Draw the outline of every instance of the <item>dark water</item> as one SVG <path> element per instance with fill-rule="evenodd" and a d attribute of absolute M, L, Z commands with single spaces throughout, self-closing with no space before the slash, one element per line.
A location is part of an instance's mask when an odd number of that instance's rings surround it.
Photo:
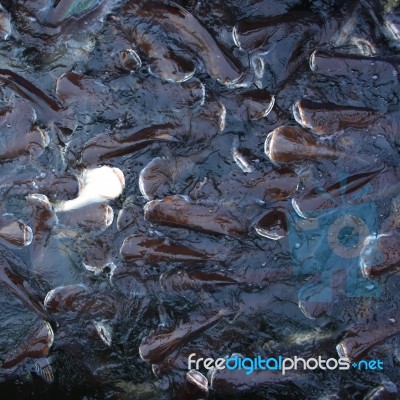
<path fill-rule="evenodd" d="M 1 209 L 0 230 L 1 273 L 0 392 L 10 398 L 145 399 L 398 399 L 400 329 L 398 261 L 399 215 L 399 67 L 400 10 L 397 2 L 313 0 L 258 0 L 153 2 L 127 1 L 3 1 L 0 22 L 0 127 L 0 171 Z M 191 353 L 214 359 L 240 353 L 243 357 L 311 357 L 383 360 L 384 370 L 291 371 L 284 378 L 278 373 L 218 371 L 208 377 L 208 393 L 189 381 L 187 359 Z M 115 184 L 121 184 L 118 170 L 102 170 L 99 186 L 106 195 L 82 205 L 69 202 L 84 191 L 86 171 L 107 165 L 122 170 L 125 183 L 122 193 L 110 194 L 109 172 Z"/>

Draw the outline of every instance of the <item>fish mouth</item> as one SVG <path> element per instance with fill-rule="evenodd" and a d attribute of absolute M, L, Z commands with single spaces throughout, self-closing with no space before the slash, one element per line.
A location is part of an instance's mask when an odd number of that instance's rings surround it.
<path fill-rule="evenodd" d="M 262 115 L 262 118 L 265 118 L 272 110 L 275 104 L 275 97 L 276 96 L 272 95 L 271 100 L 268 106 Z"/>
<path fill-rule="evenodd" d="M 316 54 L 317 50 L 316 50 L 311 54 L 310 58 L 309 63 L 311 71 L 316 72 L 317 67 L 316 60 Z"/>
<path fill-rule="evenodd" d="M 105 228 L 107 228 L 112 224 L 114 217 L 114 212 L 111 206 L 107 205 L 106 204 L 105 214 L 105 218 L 104 220 L 105 224 Z"/>
<path fill-rule="evenodd" d="M 24 247 L 30 245 L 33 239 L 33 234 L 32 230 L 29 226 L 25 226 L 24 233 L 23 241 L 23 245 Z"/>
<path fill-rule="evenodd" d="M 285 236 L 285 234 L 281 234 L 276 232 L 272 232 L 262 228 L 256 226 L 255 229 L 255 230 L 260 236 L 265 237 L 269 239 L 277 241 L 278 240 L 279 240 Z"/>
<path fill-rule="evenodd" d="M 219 119 L 219 124 L 220 132 L 221 132 L 225 129 L 226 123 L 226 107 L 221 103 L 220 102 L 221 108 L 221 113 Z"/>
<path fill-rule="evenodd" d="M 234 42 L 235 45 L 240 49 L 241 49 L 241 45 L 238 33 L 238 29 L 237 25 L 235 25 L 232 31 L 232 38 Z"/>
<path fill-rule="evenodd" d="M 264 147 L 264 152 L 269 159 L 274 165 L 279 165 L 273 159 L 272 149 L 274 137 L 274 130 L 267 135 L 267 136 L 265 140 Z"/>
<path fill-rule="evenodd" d="M 293 116 L 297 123 L 303 126 L 304 126 L 302 113 L 300 108 L 300 104 L 301 100 L 299 100 L 295 102 L 292 107 Z"/>
<path fill-rule="evenodd" d="M 351 360 L 347 351 L 347 350 L 343 344 L 344 343 L 340 343 L 336 346 L 336 350 L 340 358 L 347 360 L 345 361 L 351 362 Z"/>
<path fill-rule="evenodd" d="M 298 305 L 299 308 L 306 317 L 312 320 L 314 320 L 317 318 L 310 314 L 305 306 L 305 302 L 301 300 L 299 300 Z"/>

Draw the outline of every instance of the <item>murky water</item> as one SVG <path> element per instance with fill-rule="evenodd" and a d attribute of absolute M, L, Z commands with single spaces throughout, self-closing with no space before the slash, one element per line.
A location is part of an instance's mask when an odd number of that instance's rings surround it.
<path fill-rule="evenodd" d="M 0 187 L 1 199 L 0 236 L 0 392 L 11 398 L 144 399 L 399 399 L 400 321 L 397 266 L 399 261 L 399 72 L 400 6 L 397 1 L 282 0 L 180 1 L 14 1 L 2 0 L 0 14 Z M 195 352 L 197 358 L 259 357 L 346 358 L 351 363 L 366 360 L 382 360 L 384 370 L 323 370 L 278 372 L 199 369 L 188 373 L 188 357 Z"/>

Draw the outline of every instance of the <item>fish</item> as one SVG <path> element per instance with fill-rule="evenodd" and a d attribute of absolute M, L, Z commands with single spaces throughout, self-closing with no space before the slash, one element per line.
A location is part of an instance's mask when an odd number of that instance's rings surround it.
<path fill-rule="evenodd" d="M 358 193 L 369 184 L 375 185 L 381 174 L 386 174 L 386 169 L 384 165 L 383 167 L 370 171 L 357 173 L 344 178 L 332 184 L 325 188 L 317 187 L 305 194 L 300 196 L 294 195 L 291 201 L 293 207 L 297 214 L 302 218 L 310 218 L 317 217 L 322 211 L 336 208 L 345 198 L 348 203 L 354 204 L 361 203 L 364 198 L 364 202 L 373 194 L 369 192 L 360 197 Z M 372 191 L 375 191 L 373 187 Z"/>
<path fill-rule="evenodd" d="M 22 248 L 30 245 L 32 241 L 33 237 L 32 229 L 28 226 L 22 221 L 18 219 L 12 214 L 4 214 L 0 216 L 0 243 L 10 248 Z"/>
<path fill-rule="evenodd" d="M 7 40 L 10 36 L 12 32 L 11 18 L 9 13 L 1 4 L 0 7 L 0 38 L 4 40 Z"/>
<path fill-rule="evenodd" d="M 363 246 L 361 250 L 359 264 L 362 275 L 367 278 L 373 278 L 398 268 L 400 259 L 400 255 L 398 250 L 398 246 L 400 238 L 400 229 L 395 229 L 395 230 L 367 236 L 364 241 Z"/>
<path fill-rule="evenodd" d="M 44 306 L 47 310 L 54 311 L 58 311 L 81 310 L 84 306 L 81 301 L 82 298 L 87 297 L 87 294 L 91 292 L 86 285 L 82 284 L 75 284 L 73 285 L 69 285 L 58 287 L 49 291 L 46 295 L 44 301 Z M 91 301 L 95 301 L 94 299 Z"/>
<path fill-rule="evenodd" d="M 9 103 L 6 107 L 0 109 L 0 121 L 1 131 L 5 133 L 10 130 L 14 134 L 23 135 L 30 131 L 38 118 L 34 109 L 26 99 L 14 98 Z"/>
<path fill-rule="evenodd" d="M 132 129 L 112 135 L 108 133 L 100 134 L 87 141 L 81 153 L 80 158 L 85 165 L 92 166 L 105 162 L 113 158 L 132 154 L 158 141 L 165 142 L 181 142 L 175 135 L 176 125 L 171 123 L 167 123 L 152 126 L 140 129 Z"/>
<path fill-rule="evenodd" d="M 125 70 L 133 72 L 140 68 L 142 66 L 142 62 L 140 58 L 140 57 L 135 50 L 131 49 L 123 49 L 125 50 L 121 50 L 118 54 L 121 66 Z"/>
<path fill-rule="evenodd" d="M 254 226 L 256 233 L 261 236 L 274 240 L 278 240 L 286 236 L 288 231 L 287 213 L 285 209 L 277 207 L 274 207 L 266 212 L 256 223 Z"/>
<path fill-rule="evenodd" d="M 370 390 L 363 399 L 364 400 L 395 400 L 399 397 L 399 393 L 397 387 L 393 382 L 386 380 L 385 380 L 378 386 Z"/>
<path fill-rule="evenodd" d="M 117 219 L 117 229 L 120 231 L 127 229 L 133 226 L 145 226 L 146 224 L 143 214 L 143 206 L 136 204 L 129 199 L 125 203 L 122 209 L 119 211 Z"/>
<path fill-rule="evenodd" d="M 50 142 L 47 132 L 36 125 L 36 114 L 33 108 L 29 105 L 26 100 L 16 99 L 11 102 L 11 106 L 8 106 L 0 110 L 0 126 L 3 136 L 3 140 L 0 146 L 0 163 L 4 163 L 23 158 L 33 159 L 41 155 Z"/>
<path fill-rule="evenodd" d="M 10 140 L 4 141 L 0 147 L 0 163 L 3 163 L 15 160 L 21 160 L 24 156 L 29 160 L 35 159 L 41 155 L 50 142 L 48 134 L 37 126 L 33 126 L 30 131 L 22 135 L 15 135 L 14 138 L 10 138 Z"/>
<path fill-rule="evenodd" d="M 378 57 L 373 57 L 352 55 L 337 53 L 331 53 L 320 50 L 315 50 L 310 57 L 310 68 L 314 73 L 337 79 L 341 77 L 347 78 L 352 77 L 357 77 L 357 81 L 368 82 L 376 86 L 386 85 L 395 88 L 398 84 L 398 75 L 396 65 L 389 59 Z M 357 71 L 356 75 L 353 71 Z"/>
<path fill-rule="evenodd" d="M 377 320 L 371 319 L 367 322 L 355 324 L 348 330 L 346 335 L 339 343 L 336 347 L 337 352 L 339 356 L 346 359 L 350 362 L 359 360 L 365 356 L 376 345 L 391 337 L 399 334 L 400 330 L 400 316 L 398 310 L 388 309 L 380 310 L 379 318 Z"/>
<path fill-rule="evenodd" d="M 293 114 L 296 121 L 302 126 L 309 129 L 314 133 L 318 135 L 329 135 L 337 133 L 351 127 L 359 129 L 366 128 L 381 117 L 383 113 L 369 108 L 353 107 L 338 105 L 331 103 L 319 103 L 306 99 L 301 99 L 296 102 L 293 107 Z"/>
<path fill-rule="evenodd" d="M 54 204 L 54 210 L 58 212 L 65 212 L 78 209 L 82 207 L 86 207 L 94 204 L 103 203 L 103 204 L 120 196 L 125 187 L 125 178 L 123 172 L 118 168 L 105 165 L 97 168 L 90 168 L 84 170 L 80 179 L 82 183 L 79 192 L 78 197 Z M 106 217 L 105 221 L 109 222 L 111 218 L 111 210 L 107 207 L 103 206 L 103 211 L 105 211 Z M 93 208 L 93 212 L 96 208 L 96 207 Z"/>
<path fill-rule="evenodd" d="M 40 318 L 46 321 L 53 321 L 53 318 L 50 316 L 35 292 L 26 280 L 20 275 L 13 271 L 10 265 L 4 258 L 0 258 L 0 283 L 18 299 L 29 309 L 36 313 Z"/>
<path fill-rule="evenodd" d="M 182 122 L 177 133 L 176 133 L 187 146 L 193 146 L 195 150 L 202 148 L 206 148 L 216 136 L 223 132 L 226 126 L 226 108 L 221 101 L 215 100 L 206 102 L 195 112 L 191 115 L 189 120 Z M 187 156 L 187 151 L 182 155 Z"/>
<path fill-rule="evenodd" d="M 75 175 L 66 173 L 64 174 L 49 171 L 37 174 L 30 172 L 25 172 L 12 177 L 5 177 L 0 180 L 0 188 L 9 196 L 26 196 L 30 194 L 40 193 L 44 195 L 53 202 L 57 202 L 74 198 L 78 195 L 80 180 Z"/>
<path fill-rule="evenodd" d="M 206 394 L 208 394 L 209 388 L 209 384 L 207 378 L 200 372 L 196 370 L 192 369 L 193 370 L 189 370 L 186 374 L 186 380 L 190 383 L 194 385 Z"/>
<path fill-rule="evenodd" d="M 384 36 L 389 46 L 397 51 L 399 49 L 399 45 L 400 33 L 399 27 L 400 23 L 398 10 L 396 10 L 395 3 L 392 4 L 389 2 L 384 3 L 384 4 L 373 2 L 366 0 L 361 0 L 360 2 L 365 10 L 371 17 L 374 23 L 376 29 L 378 29 Z"/>
<path fill-rule="evenodd" d="M 267 171 L 254 171 L 248 180 L 241 177 L 237 179 L 227 179 L 216 182 L 210 181 L 216 191 L 216 195 L 219 197 L 222 204 L 229 198 L 231 204 L 236 204 L 237 208 L 249 205 L 252 206 L 262 205 L 269 202 L 286 199 L 296 192 L 300 182 L 298 175 L 289 166 L 284 166 L 271 169 Z M 191 197 L 196 198 L 192 194 L 193 190 L 190 194 Z"/>
<path fill-rule="evenodd" d="M 101 7 L 105 5 L 106 0 L 87 0 L 83 1 L 71 0 L 56 0 L 54 4 L 47 9 L 45 15 L 43 16 L 42 23 L 52 27 L 56 27 L 64 23 L 69 19 L 74 18 L 79 19 L 86 14 L 86 19 L 88 16 L 87 14 L 93 14 L 97 15 L 99 12 Z"/>
<path fill-rule="evenodd" d="M 265 153 L 273 163 L 278 164 L 296 163 L 306 161 L 317 161 L 323 159 L 338 159 L 343 153 L 334 146 L 319 142 L 312 134 L 302 128 L 294 126 L 281 126 L 269 133 L 265 141 L 264 147 Z"/>
<path fill-rule="evenodd" d="M 254 257 L 255 251 L 248 250 L 248 251 L 241 250 L 238 254 L 233 254 L 235 249 L 229 249 L 230 256 L 220 254 L 223 260 L 219 262 L 225 263 L 229 266 L 233 260 L 244 265 L 242 268 L 230 269 L 228 272 L 220 269 L 189 269 L 175 268 L 168 271 L 164 271 L 159 278 L 159 282 L 163 291 L 180 295 L 184 295 L 188 291 L 192 291 L 196 293 L 203 291 L 212 292 L 216 292 L 224 290 L 229 287 L 252 290 L 265 288 L 275 282 L 289 280 L 293 278 L 293 272 L 291 266 L 283 266 L 275 267 L 273 261 L 268 261 L 261 265 L 255 270 L 249 268 L 245 260 Z M 223 252 L 222 248 L 219 254 Z"/>
<path fill-rule="evenodd" d="M 27 195 L 27 204 L 32 208 L 33 212 L 32 218 L 30 224 L 33 234 L 32 246 L 30 248 L 31 261 L 32 265 L 36 266 L 42 263 L 44 255 L 42 250 L 49 245 L 50 238 L 55 228 L 58 223 L 58 219 L 56 213 L 52 204 L 51 204 L 46 196 L 38 194 Z"/>
<path fill-rule="evenodd" d="M 138 182 L 140 191 L 146 200 L 163 197 L 169 194 L 176 193 L 182 193 L 186 188 L 192 184 L 194 180 L 195 162 L 188 157 L 170 158 L 166 158 L 156 157 L 145 166 L 141 171 L 139 175 L 139 182 Z"/>
<path fill-rule="evenodd" d="M 153 34 L 145 27 L 138 25 L 132 29 L 130 37 L 141 50 L 146 54 L 149 59 L 150 64 L 149 69 L 150 73 L 168 82 L 179 83 L 189 80 L 196 73 L 196 66 L 188 59 L 181 56 L 178 51 L 171 50 L 171 48 L 164 45 L 161 38 L 157 35 Z"/>
<path fill-rule="evenodd" d="M 227 286 L 246 286 L 246 282 L 241 282 L 235 279 L 228 274 L 219 272 L 211 272 L 199 270 L 189 271 L 178 269 L 166 271 L 161 274 L 159 280 L 162 290 L 168 293 L 181 294 L 185 293 L 187 291 L 197 292 L 201 290 L 207 290 L 209 293 L 219 289 L 222 290 Z"/>
<path fill-rule="evenodd" d="M 240 148 L 239 143 L 239 141 L 237 137 L 234 138 L 232 149 L 232 157 L 235 162 L 241 170 L 245 173 L 251 173 L 254 171 L 254 167 L 252 164 L 253 159 L 255 158 L 252 154 L 250 150 L 246 148 Z"/>
<path fill-rule="evenodd" d="M 204 246 L 197 247 L 192 245 L 174 241 L 166 237 L 150 237 L 143 234 L 133 234 L 125 238 L 120 249 L 120 253 L 126 262 L 133 262 L 139 260 L 143 260 L 147 263 L 153 264 L 160 262 L 168 262 L 168 261 L 189 263 L 198 262 L 204 262 L 208 260 L 218 260 L 223 257 L 209 250 Z"/>
<path fill-rule="evenodd" d="M 100 338 L 107 346 L 111 347 L 112 341 L 112 332 L 113 334 L 112 327 L 107 323 L 106 319 L 101 321 L 94 321 L 93 323 L 96 330 Z"/>
<path fill-rule="evenodd" d="M 149 222 L 180 227 L 201 232 L 226 235 L 238 238 L 243 237 L 248 231 L 247 223 L 234 215 L 233 211 L 226 207 L 217 205 L 212 206 L 198 205 L 191 202 L 183 196 L 177 195 L 166 197 L 160 200 L 153 200 L 148 202 L 144 207 L 144 216 Z"/>
<path fill-rule="evenodd" d="M 244 70 L 239 60 L 230 54 L 221 46 L 201 23 L 198 19 L 182 7 L 178 5 L 166 5 L 158 2 L 148 1 L 143 4 L 136 13 L 137 18 L 141 21 L 145 21 L 162 29 L 170 40 L 176 40 L 185 47 L 187 47 L 201 60 L 210 76 L 222 84 L 233 85 L 239 81 L 243 74 Z"/>
<path fill-rule="evenodd" d="M 52 327 L 47 321 L 39 320 L 31 329 L 27 336 L 24 339 L 23 343 L 19 346 L 10 354 L 5 354 L 5 359 L 2 364 L 2 368 L 11 368 L 22 362 L 24 360 L 28 358 L 41 358 L 47 356 L 54 341 L 54 333 Z"/>
<path fill-rule="evenodd" d="M 94 78 L 72 71 L 63 74 L 57 79 L 56 88 L 56 93 L 57 97 L 70 107 L 74 107 L 77 114 L 82 114 L 89 115 L 89 118 L 93 118 L 93 116 L 101 113 L 104 119 L 106 119 L 107 109 L 112 108 L 110 98 L 112 99 L 110 88 L 99 79 Z"/>
<path fill-rule="evenodd" d="M 0 69 L 0 81 L 24 98 L 30 101 L 37 114 L 38 120 L 45 124 L 50 121 L 61 122 L 65 116 L 66 106 L 58 99 L 52 97 L 36 86 L 27 79 L 15 72 L 9 69 Z"/>
<path fill-rule="evenodd" d="M 202 334 L 202 333 L 218 323 L 222 318 L 231 316 L 233 313 L 227 310 L 222 310 L 215 315 L 207 318 L 205 318 L 192 320 L 186 323 L 182 323 L 176 326 L 174 330 L 168 332 L 158 331 L 151 331 L 142 341 L 139 348 L 139 356 L 145 361 L 154 364 L 162 362 L 166 357 L 187 343 L 193 340 Z"/>
<path fill-rule="evenodd" d="M 33 371 L 47 383 L 50 384 L 54 382 L 54 373 L 51 365 L 48 358 L 40 358 L 35 360 L 33 368 Z"/>
<path fill-rule="evenodd" d="M 90 289 L 89 287 L 83 284 L 74 284 L 70 285 L 60 286 L 49 291 L 46 295 L 44 301 L 44 306 L 48 313 L 58 313 L 73 312 L 79 315 L 86 314 L 91 314 L 95 316 L 99 315 L 105 318 L 115 318 L 117 313 L 118 305 L 112 297 Z"/>
<path fill-rule="evenodd" d="M 248 89 L 246 90 L 235 93 L 230 92 L 222 95 L 221 101 L 228 110 L 233 110 L 234 116 L 244 120 L 257 121 L 267 117 L 274 107 L 276 97 L 264 89 Z"/>
<path fill-rule="evenodd" d="M 234 27 L 232 32 L 233 40 L 236 46 L 244 50 L 254 50 L 259 48 L 271 40 L 278 42 L 284 38 L 292 36 L 294 32 L 304 28 L 311 23 L 315 21 L 315 17 L 313 18 L 309 12 L 299 11 L 294 11 L 289 14 L 286 14 L 270 18 L 257 18 L 239 21 Z"/>
<path fill-rule="evenodd" d="M 65 225 L 73 227 L 88 229 L 92 231 L 103 231 L 109 227 L 112 223 L 114 218 L 114 211 L 110 205 L 99 203 L 91 204 L 77 208 L 65 211 L 61 210 L 57 213 L 59 223 Z"/>

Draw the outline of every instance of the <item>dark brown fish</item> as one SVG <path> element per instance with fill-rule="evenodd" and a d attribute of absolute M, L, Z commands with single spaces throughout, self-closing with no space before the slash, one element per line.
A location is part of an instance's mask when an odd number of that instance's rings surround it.
<path fill-rule="evenodd" d="M 56 86 L 56 95 L 64 102 L 68 105 L 69 109 L 73 110 L 74 118 L 79 121 L 83 120 L 87 122 L 96 119 L 99 115 L 104 120 L 111 120 L 115 119 L 115 114 L 116 110 L 112 92 L 108 85 L 100 79 L 70 71 L 65 73 L 58 78 Z M 84 114 L 84 118 L 80 117 Z"/>
<path fill-rule="evenodd" d="M 36 121 L 36 115 L 34 110 L 27 100 L 18 98 L 12 100 L 8 106 L 0 110 L 0 124 L 1 130 L 3 134 L 8 131 L 13 132 L 13 134 L 23 135 L 33 128 L 32 127 Z"/>
<path fill-rule="evenodd" d="M 195 163 L 189 157 L 169 158 L 164 158 L 156 157 L 141 170 L 139 177 L 139 188 L 143 196 L 148 200 L 156 198 L 161 198 L 173 193 L 185 193 L 185 187 L 190 186 L 194 179 Z"/>
<path fill-rule="evenodd" d="M 51 97 L 19 74 L 7 69 L 0 69 L 0 81 L 9 86 L 14 91 L 31 102 L 35 110 L 38 114 L 38 118 L 41 122 L 45 123 L 52 121 L 60 122 L 63 116 L 63 111 L 65 110 L 65 106 L 58 100 Z"/>
<path fill-rule="evenodd" d="M 24 157 L 31 159 L 40 156 L 49 143 L 49 138 L 46 132 L 35 125 L 36 119 L 36 115 L 34 110 L 26 100 L 13 100 L 10 106 L 0 110 L 0 127 L 3 137 L 0 147 L 0 163 L 10 161 Z"/>
<path fill-rule="evenodd" d="M 161 273 L 159 281 L 161 287 L 165 292 L 177 294 L 183 293 L 186 291 L 193 291 L 197 292 L 201 290 L 207 290 L 209 293 L 219 289 L 221 290 L 228 285 L 240 285 L 242 283 L 229 276 L 230 274 L 225 273 L 200 271 L 172 270 Z"/>
<path fill-rule="evenodd" d="M 282 126 L 269 133 L 265 142 L 265 152 L 272 162 L 279 164 L 300 162 L 309 160 L 336 159 L 343 153 L 333 146 L 318 142 L 318 140 L 309 132 L 299 127 L 291 126 Z"/>
<path fill-rule="evenodd" d="M 69 174 L 52 173 L 51 171 L 32 176 L 32 173 L 19 174 L 11 179 L 7 176 L 0 180 L 0 187 L 10 196 L 25 196 L 31 194 L 40 193 L 48 197 L 52 201 L 58 201 L 71 199 L 76 197 L 79 191 L 80 181 L 76 176 Z"/>
<path fill-rule="evenodd" d="M 360 255 L 360 266 L 363 276 L 370 278 L 381 275 L 395 269 L 399 266 L 400 256 L 399 244 L 400 242 L 400 231 L 397 229 L 386 233 L 369 236 L 365 239 L 363 248 Z"/>
<path fill-rule="evenodd" d="M 176 83 L 183 82 L 189 79 L 194 75 L 196 68 L 192 62 L 172 50 L 169 46 L 165 46 L 159 36 L 151 33 L 148 29 L 144 29 L 143 25 L 138 25 L 131 31 L 132 35 L 131 36 L 136 45 L 148 56 L 150 64 L 149 70 L 154 75 L 168 82 L 174 82 Z"/>
<path fill-rule="evenodd" d="M 237 93 L 230 92 L 222 97 L 221 101 L 227 108 L 233 112 L 235 117 L 239 117 L 243 120 L 254 120 L 256 121 L 266 117 L 271 111 L 275 103 L 275 96 L 274 96 L 264 89 L 251 89 L 253 90 L 248 90 Z"/>
<path fill-rule="evenodd" d="M 233 259 L 239 264 L 243 259 L 243 268 L 231 269 L 227 271 L 219 269 L 206 270 L 202 269 L 185 270 L 176 268 L 162 273 L 159 280 L 161 286 L 164 291 L 171 293 L 181 294 L 187 291 L 193 291 L 198 294 L 203 289 L 209 292 L 213 292 L 222 290 L 228 286 L 235 286 L 244 289 L 264 288 L 270 285 L 274 282 L 289 280 L 293 278 L 293 273 L 292 268 L 288 266 L 282 267 L 283 266 L 276 267 L 274 261 L 268 261 L 264 264 L 258 266 L 256 270 L 249 268 L 244 260 L 254 257 L 255 253 L 254 249 L 247 252 L 242 249 L 235 254 L 235 248 L 225 252 L 231 255 L 220 255 L 229 266 Z M 220 249 L 220 254 L 225 250 Z"/>
<path fill-rule="evenodd" d="M 318 216 L 322 211 L 337 207 L 345 197 L 347 202 L 352 203 L 356 201 L 360 202 L 360 200 L 351 201 L 351 195 L 355 193 L 369 183 L 375 183 L 381 173 L 384 173 L 384 167 L 376 170 L 354 174 L 332 184 L 325 188 L 315 188 L 301 197 L 294 195 L 292 200 L 292 204 L 297 214 L 303 218 L 310 218 Z"/>
<path fill-rule="evenodd" d="M 76 209 L 69 210 L 64 212 L 58 212 L 57 215 L 59 222 L 69 226 L 89 229 L 93 231 L 97 230 L 102 231 L 108 228 L 113 223 L 114 213 L 112 207 L 106 204 L 96 203 L 98 204 L 89 204 Z"/>
<path fill-rule="evenodd" d="M 32 245 L 30 249 L 31 251 L 31 261 L 34 267 L 38 265 L 43 261 L 43 249 L 46 248 L 49 242 L 52 232 L 58 221 L 56 214 L 52 205 L 49 201 L 46 196 L 38 194 L 34 194 L 27 197 L 27 203 L 33 208 L 33 215 L 30 223 L 34 236 Z"/>
<path fill-rule="evenodd" d="M 34 311 L 41 318 L 48 321 L 52 321 L 52 319 L 47 312 L 41 301 L 39 300 L 37 295 L 26 280 L 21 276 L 13 271 L 10 266 L 8 262 L 4 259 L 0 257 L 0 281 L 6 288 L 8 290 L 26 306 L 30 309 Z"/>
<path fill-rule="evenodd" d="M 227 179 L 214 183 L 222 201 L 229 199 L 233 203 L 240 205 L 253 204 L 262 204 L 266 202 L 281 200 L 289 197 L 297 190 L 300 180 L 297 174 L 290 168 L 286 166 L 272 169 L 266 172 L 260 171 L 253 172 L 250 179 L 243 179 L 233 180 Z"/>
<path fill-rule="evenodd" d="M 30 160 L 40 156 L 49 144 L 50 140 L 46 132 L 36 126 L 32 126 L 32 128 L 25 134 L 14 135 L 14 137 L 10 137 L 3 141 L 0 147 L 0 163 L 6 162 L 21 158 L 26 157 Z"/>
<path fill-rule="evenodd" d="M 192 369 L 193 370 L 189 370 L 186 374 L 186 380 L 197 388 L 199 389 L 206 394 L 208 394 L 209 386 L 207 378 L 201 373 L 199 371 Z"/>
<path fill-rule="evenodd" d="M 210 233 L 227 235 L 235 237 L 243 237 L 248 231 L 247 222 L 240 221 L 240 217 L 234 215 L 233 211 L 226 207 L 217 205 L 211 206 L 198 205 L 191 202 L 183 196 L 176 195 L 167 197 L 161 200 L 153 200 L 147 203 L 144 208 L 145 219 L 153 223 L 157 223 Z"/>
<path fill-rule="evenodd" d="M 286 236 L 288 230 L 287 213 L 285 209 L 281 208 L 273 208 L 266 212 L 257 222 L 254 226 L 255 231 L 261 236 L 274 240 L 278 240 Z"/>
<path fill-rule="evenodd" d="M 80 310 L 86 306 L 86 301 L 90 292 L 89 288 L 82 284 L 76 284 L 74 285 L 69 285 L 55 288 L 48 292 L 45 298 L 44 303 L 45 308 L 50 311 L 73 311 Z M 82 298 L 86 298 L 84 302 L 82 302 Z"/>
<path fill-rule="evenodd" d="M 347 359 L 351 362 L 358 360 L 366 355 L 371 348 L 391 337 L 399 334 L 400 330 L 400 315 L 399 310 L 386 309 L 381 311 L 378 319 L 371 319 L 366 323 L 360 323 L 353 326 L 347 333 L 346 337 L 338 344 L 336 348 L 339 356 Z"/>
<path fill-rule="evenodd" d="M 145 361 L 151 363 L 158 363 L 164 360 L 169 355 L 187 343 L 201 335 L 202 333 L 216 324 L 224 317 L 232 315 L 232 312 L 224 310 L 211 317 L 204 319 L 193 320 L 187 323 L 183 323 L 177 326 L 173 331 L 167 332 L 160 332 L 154 331 L 150 332 L 148 336 L 143 339 L 140 345 L 139 350 L 140 357 Z"/>
<path fill-rule="evenodd" d="M 136 152 L 153 143 L 159 141 L 180 142 L 174 135 L 176 128 L 175 124 L 161 124 L 137 130 L 135 129 L 119 132 L 113 135 L 108 133 L 104 133 L 96 136 L 87 142 L 81 154 L 81 161 L 87 165 L 97 165 L 115 157 L 119 157 Z"/>
<path fill-rule="evenodd" d="M 80 20 L 84 15 L 87 22 L 90 17 L 94 18 L 99 16 L 103 7 L 104 7 L 108 0 L 87 0 L 83 2 L 78 2 L 75 0 L 58 0 L 46 10 L 46 14 L 42 21 L 44 24 L 52 27 L 56 27 L 64 23 L 70 19 L 76 19 Z M 81 21 L 82 25 L 83 21 Z"/>
<path fill-rule="evenodd" d="M 222 84 L 235 84 L 241 77 L 243 72 L 243 68 L 239 61 L 231 55 L 217 43 L 213 37 L 203 25 L 191 14 L 183 8 L 177 5 L 174 6 L 166 5 L 156 2 L 148 1 L 138 10 L 137 17 L 141 20 L 157 25 L 165 31 L 169 39 L 175 39 L 183 45 L 189 47 L 199 59 L 203 62 L 208 73 Z"/>
<path fill-rule="evenodd" d="M 119 53 L 119 57 L 120 63 L 123 69 L 134 72 L 135 71 L 139 68 L 141 67 L 142 63 L 140 58 L 138 54 L 132 49 L 124 49 L 126 50 L 121 50 Z"/>
<path fill-rule="evenodd" d="M 117 219 L 117 227 L 119 231 L 124 230 L 129 228 L 133 226 L 140 227 L 146 227 L 146 223 L 144 219 L 143 212 L 143 207 L 144 206 L 129 202 L 130 198 L 119 212 Z M 139 229 L 142 231 L 144 229 Z"/>
<path fill-rule="evenodd" d="M 12 31 L 11 19 L 10 15 L 7 11 L 3 6 L 0 6 L 0 38 L 3 40 L 7 40 L 9 37 Z"/>
<path fill-rule="evenodd" d="M 148 263 L 166 262 L 170 261 L 190 263 L 195 262 L 204 262 L 208 260 L 217 260 L 221 258 L 221 256 L 215 253 L 207 252 L 207 249 L 202 246 L 199 248 L 189 244 L 184 244 L 176 242 L 165 237 L 151 237 L 140 234 L 135 234 L 127 237 L 124 241 L 121 247 L 120 252 L 126 262 L 130 262 L 138 260 L 142 260 Z"/>
<path fill-rule="evenodd" d="M 275 41 L 279 41 L 287 37 L 293 36 L 293 33 L 306 26 L 312 22 L 311 14 L 306 12 L 297 12 L 295 11 L 288 14 L 271 18 L 260 18 L 256 19 L 239 21 L 235 26 L 232 33 L 235 44 L 239 47 L 245 50 L 253 50 L 262 46 L 271 39 Z"/>
<path fill-rule="evenodd" d="M 379 386 L 378 386 L 369 391 L 365 397 L 364 396 L 363 400 L 397 400 L 399 396 L 399 394 L 398 390 L 396 386 L 393 382 L 384 380 Z"/>
<path fill-rule="evenodd" d="M 319 74 L 338 79 L 341 77 L 347 77 L 356 76 L 358 81 L 364 81 L 372 83 L 376 85 L 389 85 L 393 87 L 398 86 L 398 75 L 396 67 L 393 61 L 384 58 L 332 53 L 325 52 L 317 49 L 310 57 L 310 66 L 312 71 Z"/>
<path fill-rule="evenodd" d="M 339 132 L 349 127 L 358 128 L 366 128 L 384 114 L 373 109 L 353 107 L 343 106 L 330 103 L 317 103 L 307 99 L 301 99 L 294 104 L 293 109 L 294 116 L 297 122 L 304 127 L 309 129 L 316 134 L 321 135 L 328 135 Z"/>
<path fill-rule="evenodd" d="M 47 356 L 54 340 L 54 333 L 49 323 L 41 320 L 38 320 L 24 339 L 23 343 L 10 354 L 5 354 L 5 359 L 2 364 L 2 368 L 11 368 L 15 366 L 25 359 L 30 358 L 41 358 Z"/>
<path fill-rule="evenodd" d="M 117 304 L 112 297 L 93 290 L 82 284 L 74 284 L 72 285 L 60 286 L 48 292 L 44 301 L 44 305 L 47 311 L 52 313 L 57 312 L 72 312 L 98 315 L 107 318 L 115 317 L 117 312 Z"/>
<path fill-rule="evenodd" d="M 33 238 L 32 229 L 21 221 L 11 214 L 3 214 L 0 218 L 0 242 L 8 247 L 13 248 L 22 248 L 29 245 L 32 241 Z"/>

